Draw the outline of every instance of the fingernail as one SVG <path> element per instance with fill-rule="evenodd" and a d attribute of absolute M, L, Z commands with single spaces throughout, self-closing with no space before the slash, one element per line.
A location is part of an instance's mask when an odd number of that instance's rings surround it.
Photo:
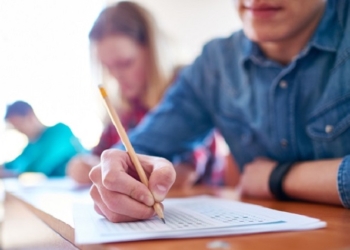
<path fill-rule="evenodd" d="M 157 184 L 159 185 L 156 185 L 156 189 L 153 194 L 156 201 L 162 201 L 165 197 L 167 190 L 167 188 L 165 186 L 161 185 Z"/>

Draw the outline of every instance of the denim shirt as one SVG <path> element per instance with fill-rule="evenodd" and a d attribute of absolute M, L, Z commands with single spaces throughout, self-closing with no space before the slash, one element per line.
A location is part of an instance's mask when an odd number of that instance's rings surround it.
<path fill-rule="evenodd" d="M 265 57 L 257 45 L 248 39 L 241 30 L 226 38 L 213 40 L 206 45 L 201 54 L 192 65 L 184 69 L 177 82 L 168 92 L 159 106 L 148 115 L 141 124 L 130 135 L 130 139 L 137 152 L 165 157 L 171 160 L 177 155 L 189 150 L 202 141 L 214 127 L 219 130 L 224 137 L 236 161 L 241 168 L 258 157 L 265 157 L 279 162 L 292 161 L 303 161 L 343 157 L 338 174 L 338 191 L 344 206 L 350 208 L 350 18 L 347 17 L 350 12 L 349 0 L 329 0 L 324 14 L 313 36 L 303 50 L 287 65 L 282 65 Z"/>

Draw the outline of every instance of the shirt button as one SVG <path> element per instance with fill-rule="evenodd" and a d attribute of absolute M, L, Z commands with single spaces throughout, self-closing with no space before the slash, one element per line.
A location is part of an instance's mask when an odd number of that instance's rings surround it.
<path fill-rule="evenodd" d="M 284 148 L 286 148 L 288 145 L 288 141 L 286 139 L 282 139 L 280 142 L 280 145 Z"/>
<path fill-rule="evenodd" d="M 325 132 L 328 134 L 332 132 L 333 130 L 333 126 L 331 125 L 326 125 L 325 128 Z"/>
<path fill-rule="evenodd" d="M 280 88 L 285 89 L 289 86 L 288 85 L 287 81 L 283 80 L 282 81 L 281 80 L 279 84 Z"/>

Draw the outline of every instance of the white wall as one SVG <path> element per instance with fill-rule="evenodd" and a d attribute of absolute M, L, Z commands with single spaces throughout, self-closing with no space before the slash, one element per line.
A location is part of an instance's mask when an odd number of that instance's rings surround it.
<path fill-rule="evenodd" d="M 58 122 L 63 122 L 69 125 L 76 135 L 80 137 L 86 146 L 97 142 L 98 134 L 102 128 L 102 124 L 95 112 L 92 102 L 93 96 L 90 79 L 89 48 L 88 32 L 94 20 L 103 6 L 100 0 L 76 0 L 0 0 L 0 163 L 13 158 L 25 146 L 25 140 L 13 131 L 5 130 L 3 119 L 6 105 L 19 99 L 27 101 L 31 104 L 42 122 L 47 125 L 52 125 Z"/>
<path fill-rule="evenodd" d="M 227 36 L 236 30 L 240 28 L 241 24 L 236 11 L 234 10 L 233 0 L 135 0 L 139 3 L 146 7 L 155 17 L 161 30 L 163 31 L 174 40 L 175 45 L 178 47 L 181 59 L 185 62 L 189 62 L 193 60 L 195 56 L 199 54 L 204 43 L 215 37 Z"/>

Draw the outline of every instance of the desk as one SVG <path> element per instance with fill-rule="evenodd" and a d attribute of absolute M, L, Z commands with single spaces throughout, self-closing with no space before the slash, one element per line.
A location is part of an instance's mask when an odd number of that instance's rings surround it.
<path fill-rule="evenodd" d="M 318 218 L 328 223 L 327 228 L 315 230 L 307 231 L 271 233 L 237 236 L 230 236 L 210 238 L 181 239 L 177 240 L 154 240 L 134 242 L 116 243 L 78 246 L 79 249 L 129 250 L 132 249 L 155 250 L 160 249 L 189 249 L 193 250 L 200 249 L 207 249 L 208 244 L 214 241 L 219 240 L 228 243 L 229 248 L 219 248 L 222 249 L 233 249 L 237 250 L 246 249 L 340 249 L 338 250 L 350 249 L 350 210 L 339 207 L 297 202 L 283 202 L 249 199 L 242 199 L 242 201 L 260 205 L 274 209 L 295 213 Z M 42 230 L 45 227 L 47 235 L 51 235 L 53 245 L 49 249 L 76 249 L 70 242 L 74 242 L 74 229 L 70 226 L 59 220 L 58 220 L 11 195 L 7 195 L 6 205 L 15 204 L 24 207 L 31 212 L 48 226 L 41 225 Z M 169 193 L 169 197 L 183 197 L 195 195 L 206 194 L 214 195 L 220 197 L 234 199 L 239 199 L 237 193 L 232 189 L 216 189 L 204 187 L 194 187 L 194 188 L 183 190 L 174 190 Z M 33 229 L 32 236 L 37 238 L 38 234 L 44 235 L 42 231 L 37 229 L 33 223 Z M 22 217 L 26 210 L 22 209 L 17 211 L 19 215 L 12 215 L 13 218 Z M 4 231 L 6 228 L 6 221 L 12 221 L 5 213 Z"/>
<path fill-rule="evenodd" d="M 5 215 L 0 234 L 1 236 L 1 242 L 0 249 L 7 250 L 30 250 L 28 249 L 37 250 L 57 250 L 61 249 L 70 250 L 74 250 L 79 249 L 63 238 L 55 231 L 49 227 L 26 207 L 22 202 L 11 196 L 7 196 L 4 204 L 5 210 Z"/>

